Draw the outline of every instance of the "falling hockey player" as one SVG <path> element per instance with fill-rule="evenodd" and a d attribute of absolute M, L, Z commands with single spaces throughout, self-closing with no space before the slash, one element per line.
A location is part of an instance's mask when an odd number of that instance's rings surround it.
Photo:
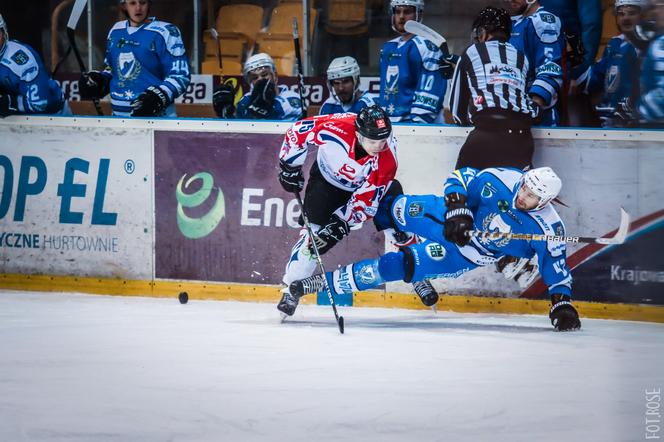
<path fill-rule="evenodd" d="M 279 181 L 286 192 L 298 193 L 304 188 L 304 178 L 302 170 L 309 147 L 318 147 L 317 158 L 310 170 L 304 201 L 304 209 L 312 228 L 318 252 L 323 255 L 353 230 L 372 219 L 377 212 L 380 201 L 387 195 L 402 194 L 401 186 L 394 178 L 397 170 L 396 143 L 389 118 L 383 109 L 375 105 L 363 109 L 357 114 L 349 113 L 318 116 L 298 121 L 287 131 L 279 154 L 280 164 Z M 303 227 L 290 255 L 283 280 L 286 285 L 277 308 L 286 315 L 293 315 L 300 299 L 289 292 L 288 287 L 294 281 L 308 277 L 314 273 L 316 266 L 313 248 L 307 229 Z M 424 304 L 430 306 L 438 300 L 438 295 L 427 280 L 413 286 Z M 393 240 L 398 247 L 414 239 L 400 232 Z M 390 224 L 377 225 L 378 230 L 389 228 Z"/>
<path fill-rule="evenodd" d="M 401 280 L 408 282 L 440 277 L 455 278 L 475 268 L 492 264 L 505 254 L 528 258 L 537 255 L 541 273 L 548 289 L 552 305 L 549 316 L 555 329 L 560 331 L 575 330 L 581 327 L 578 314 L 571 302 L 571 275 L 566 263 L 566 246 L 565 242 L 520 240 L 470 236 L 468 231 L 477 230 L 492 232 L 541 233 L 549 235 L 564 235 L 564 225 L 550 202 L 558 195 L 562 182 L 552 169 L 543 166 L 526 172 L 510 168 L 492 168 L 481 170 L 466 168 L 454 171 L 445 183 L 443 197 L 432 195 L 410 195 L 386 196 L 376 215 L 376 221 L 380 223 L 394 222 L 399 229 L 414 233 L 430 240 L 423 243 L 402 247 L 399 252 L 388 253 L 377 259 L 362 260 L 326 274 L 332 293 L 367 290 L 389 281 Z M 297 298 L 316 291 L 325 285 L 324 275 L 318 274 L 290 284 L 290 293 Z"/>

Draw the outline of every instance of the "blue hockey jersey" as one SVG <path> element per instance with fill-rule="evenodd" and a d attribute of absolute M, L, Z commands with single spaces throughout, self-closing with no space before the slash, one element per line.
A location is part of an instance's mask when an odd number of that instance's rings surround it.
<path fill-rule="evenodd" d="M 623 34 L 610 39 L 600 61 L 592 65 L 581 77 L 576 80 L 578 86 L 585 93 L 590 94 L 602 91 L 600 106 L 607 108 L 615 108 L 620 101 L 626 98 L 636 100 L 639 94 L 640 59 L 638 51 Z"/>
<path fill-rule="evenodd" d="M 113 115 L 129 116 L 132 110 L 131 103 L 150 86 L 158 87 L 166 93 L 171 102 L 166 111 L 166 117 L 176 117 L 173 100 L 185 92 L 190 82 L 190 69 L 180 31 L 176 26 L 153 18 L 139 27 L 129 27 L 128 21 L 120 21 L 113 26 L 108 35 L 105 59 L 106 68 L 104 74 L 110 76 L 110 92 Z"/>
<path fill-rule="evenodd" d="M 271 111 L 265 119 L 271 120 L 292 121 L 296 121 L 302 117 L 302 109 L 299 95 L 289 89 L 284 85 L 278 85 L 278 93 L 275 98 Z M 243 119 L 254 119 L 257 118 L 250 113 L 248 107 L 250 104 L 252 89 L 241 98 L 237 105 L 236 118 Z"/>
<path fill-rule="evenodd" d="M 415 36 L 406 40 L 401 36 L 385 43 L 381 51 L 380 60 L 380 94 L 378 102 L 387 112 L 393 122 L 432 123 L 438 115 L 442 107 L 447 86 L 447 82 L 442 76 L 439 70 L 442 53 L 431 41 Z"/>
<path fill-rule="evenodd" d="M 17 98 L 18 114 L 54 114 L 62 112 L 65 107 L 64 95 L 58 83 L 51 78 L 40 57 L 30 46 L 14 41 L 7 41 L 0 55 L 0 94 L 12 95 Z"/>
<path fill-rule="evenodd" d="M 458 193 L 466 196 L 468 208 L 474 213 L 474 225 L 477 230 L 506 232 L 530 234 L 565 235 L 565 229 L 562 221 L 550 203 L 541 210 L 525 212 L 515 208 L 516 196 L 523 171 L 509 168 L 491 168 L 480 171 L 472 168 L 463 168 L 452 173 L 445 183 L 444 194 Z M 540 272 L 550 294 L 571 295 L 572 276 L 566 262 L 566 246 L 564 242 L 477 238 L 473 238 L 468 246 L 459 248 L 460 252 L 470 261 L 482 266 L 485 258 L 498 258 L 504 255 L 529 258 L 537 254 Z"/>
<path fill-rule="evenodd" d="M 364 90 L 359 99 L 348 105 L 344 104 L 333 95 L 331 94 L 321 107 L 318 115 L 324 115 L 338 113 L 344 113 L 348 112 L 357 114 L 364 108 L 376 104 L 371 93 Z"/>
<path fill-rule="evenodd" d="M 580 73 L 585 71 L 590 65 L 594 63 L 601 39 L 602 29 L 602 0 L 540 0 L 540 4 L 548 11 L 560 18 L 562 24 L 562 28 L 565 33 L 572 34 L 581 38 L 585 51 L 583 64 L 577 68 Z"/>
<path fill-rule="evenodd" d="M 641 72 L 640 86 L 641 90 L 641 98 L 638 103 L 638 110 L 642 119 L 651 124 L 664 125 L 664 35 L 661 35 L 652 42 L 643 61 Z"/>
<path fill-rule="evenodd" d="M 564 43 L 561 31 L 561 23 L 559 18 L 540 7 L 535 13 L 525 18 L 521 16 L 512 17 L 512 23 L 513 27 L 511 37 L 509 42 L 519 50 L 525 54 L 530 64 L 530 69 L 528 75 L 528 93 L 543 98 L 545 103 L 545 108 L 541 125 L 548 126 L 554 126 L 558 124 L 559 116 L 555 108 L 562 85 L 563 75 L 561 64 Z"/>

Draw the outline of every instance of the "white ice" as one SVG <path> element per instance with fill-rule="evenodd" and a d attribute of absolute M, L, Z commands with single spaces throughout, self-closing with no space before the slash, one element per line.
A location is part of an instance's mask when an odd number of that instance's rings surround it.
<path fill-rule="evenodd" d="M 493 315 L 387 309 L 341 308 L 346 320 L 346 334 L 339 335 L 330 307 L 301 305 L 292 319 L 282 325 L 273 304 L 203 301 L 180 305 L 175 297 L 166 299 L 59 294 L 0 292 L 0 441 L 514 441 L 634 441 L 645 439 L 646 389 L 664 389 L 664 326 L 659 324 L 585 319 L 581 332 L 554 333 L 546 316 Z"/>

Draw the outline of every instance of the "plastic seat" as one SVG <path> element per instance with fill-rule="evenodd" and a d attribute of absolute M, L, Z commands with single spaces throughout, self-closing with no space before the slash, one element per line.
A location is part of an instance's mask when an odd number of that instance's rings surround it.
<path fill-rule="evenodd" d="M 223 73 L 219 68 L 218 60 L 217 60 L 216 55 L 214 58 L 210 58 L 203 61 L 201 66 L 201 70 L 203 74 L 217 75 L 241 75 L 242 69 L 242 64 L 240 60 L 236 59 L 223 59 Z"/>
<path fill-rule="evenodd" d="M 303 12 L 302 3 L 288 2 L 286 3 L 281 3 L 274 8 L 271 14 L 271 18 L 266 31 L 258 33 L 256 40 L 257 48 L 254 52 L 263 52 L 267 53 L 274 59 L 277 66 L 277 72 L 282 75 L 294 75 L 295 58 L 292 31 L 293 17 L 297 18 L 298 22 L 299 32 L 303 33 Z M 309 17 L 309 42 L 313 41 L 313 36 L 315 32 L 316 22 L 318 14 L 316 10 L 310 8 Z"/>
<path fill-rule="evenodd" d="M 215 27 L 221 41 L 221 53 L 224 60 L 228 57 L 244 61 L 247 56 L 251 54 L 254 48 L 256 37 L 260 30 L 263 22 L 264 11 L 262 7 L 251 4 L 233 4 L 221 7 L 217 15 Z M 203 36 L 206 58 L 216 56 L 216 42 L 212 37 L 209 31 L 205 31 Z"/>
<path fill-rule="evenodd" d="M 335 35 L 360 35 L 368 33 L 367 12 L 367 0 L 328 0 L 327 5 L 327 21 L 324 27 L 328 33 Z"/>

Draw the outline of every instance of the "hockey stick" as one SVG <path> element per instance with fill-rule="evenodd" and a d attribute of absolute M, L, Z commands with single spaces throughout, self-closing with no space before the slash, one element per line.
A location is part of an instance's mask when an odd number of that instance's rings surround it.
<path fill-rule="evenodd" d="M 431 41 L 433 43 L 440 48 L 444 55 L 449 55 L 449 51 L 447 43 L 445 38 L 441 35 L 429 27 L 419 22 L 412 20 L 410 20 L 405 23 L 404 28 L 407 32 L 421 37 Z"/>
<path fill-rule="evenodd" d="M 325 285 L 329 300 L 334 312 L 335 318 L 339 328 L 340 333 L 344 334 L 344 318 L 338 314 L 336 306 L 329 283 L 327 279 L 326 272 L 317 246 L 314 240 L 314 234 L 307 216 L 304 207 L 299 191 L 294 194 L 295 195 L 302 212 L 302 216 L 304 221 L 304 224 L 308 232 L 310 240 L 313 246 L 317 262 L 323 274 Z"/>
<path fill-rule="evenodd" d="M 78 62 L 81 73 L 83 73 L 87 71 L 75 41 L 75 30 L 83 11 L 87 3 L 87 0 L 76 0 L 73 7 L 67 26 L 67 35 L 70 45 L 70 47 L 73 51 Z M 94 106 L 99 116 L 103 116 L 103 112 L 100 105 L 99 100 L 95 98 L 93 100 Z"/>
<path fill-rule="evenodd" d="M 485 239 L 503 239 L 501 238 L 511 239 L 533 241 L 550 241 L 570 243 L 596 243 L 606 245 L 619 245 L 625 242 L 629 228 L 630 222 L 630 215 L 621 207 L 621 216 L 620 225 L 616 233 L 613 237 L 605 238 L 570 236 L 565 236 L 538 234 L 529 234 L 494 232 L 472 230 L 467 232 L 467 236 Z"/>
<path fill-rule="evenodd" d="M 221 51 L 221 43 L 219 35 L 216 29 L 214 27 L 209 29 L 212 36 L 216 42 L 216 51 L 218 63 L 220 74 L 219 74 L 221 78 L 220 80 L 222 84 L 223 82 L 223 67 Z"/>
<path fill-rule="evenodd" d="M 307 118 L 307 105 L 306 101 L 304 97 L 304 78 L 300 48 L 298 25 L 296 17 L 293 17 L 293 23 L 292 28 L 293 32 L 294 52 L 295 50 L 296 63 L 298 70 L 298 87 L 302 109 L 302 118 Z"/>

